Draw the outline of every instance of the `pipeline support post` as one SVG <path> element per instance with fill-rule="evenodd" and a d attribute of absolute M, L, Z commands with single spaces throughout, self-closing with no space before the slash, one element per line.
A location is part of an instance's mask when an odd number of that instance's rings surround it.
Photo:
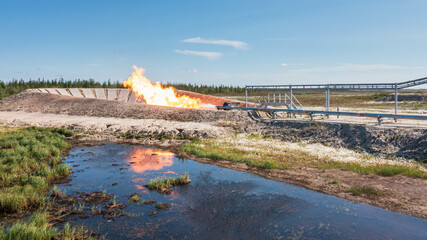
<path fill-rule="evenodd" d="M 395 115 L 397 115 L 398 111 L 398 87 L 397 89 L 398 84 L 396 82 L 395 84 Z M 395 118 L 395 122 L 397 122 L 397 118 Z"/>
<path fill-rule="evenodd" d="M 329 111 L 330 99 L 330 94 L 329 83 L 326 88 L 325 95 L 325 107 L 326 111 Z M 329 118 L 329 115 L 326 116 Z"/>
<path fill-rule="evenodd" d="M 290 85 L 290 109 L 292 109 L 293 101 L 293 96 L 292 85 Z"/>
<path fill-rule="evenodd" d="M 248 89 L 247 91 L 247 86 L 245 86 L 245 107 L 248 107 L 247 101 L 248 103 L 247 95 Z"/>
<path fill-rule="evenodd" d="M 384 119 L 380 116 L 378 116 L 377 120 L 378 118 L 378 125 L 381 126 L 382 124 L 382 120 Z"/>

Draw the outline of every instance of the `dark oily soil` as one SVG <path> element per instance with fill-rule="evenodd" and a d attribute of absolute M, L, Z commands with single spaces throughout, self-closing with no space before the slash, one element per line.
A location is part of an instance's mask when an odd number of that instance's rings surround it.
<path fill-rule="evenodd" d="M 126 215 L 121 211 L 126 205 L 122 203 L 109 202 L 113 197 L 113 195 L 102 192 L 97 192 L 87 193 L 79 192 L 74 195 L 63 195 L 60 193 L 55 193 L 52 195 L 52 199 L 48 209 L 50 213 L 51 219 L 50 219 L 53 224 L 62 223 L 81 218 L 88 218 L 91 216 L 100 215 L 104 218 L 110 220 L 115 220 L 117 217 Z"/>
<path fill-rule="evenodd" d="M 158 211 L 167 209 L 171 206 L 170 205 L 166 203 L 164 204 L 159 203 L 159 204 L 156 205 L 156 208 Z"/>

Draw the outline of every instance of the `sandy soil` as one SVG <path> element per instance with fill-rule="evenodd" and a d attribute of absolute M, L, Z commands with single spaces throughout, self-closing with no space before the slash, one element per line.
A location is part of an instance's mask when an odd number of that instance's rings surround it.
<path fill-rule="evenodd" d="M 154 119 L 130 119 L 114 118 L 100 117 L 78 116 L 72 116 L 61 114 L 51 114 L 19 112 L 0 112 L 0 125 L 13 127 L 26 126 L 51 127 L 61 127 L 73 130 L 87 132 L 114 134 L 130 132 L 143 135 L 155 135 L 159 136 L 166 135 L 172 137 L 214 137 L 226 134 L 228 130 L 222 127 L 214 126 L 208 123 L 192 122 L 183 122 Z"/>

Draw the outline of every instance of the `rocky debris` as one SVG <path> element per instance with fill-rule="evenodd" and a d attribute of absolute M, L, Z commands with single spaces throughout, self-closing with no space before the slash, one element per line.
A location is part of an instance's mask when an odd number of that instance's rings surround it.
<path fill-rule="evenodd" d="M 312 143 L 320 143 L 335 147 L 343 147 L 371 153 L 378 153 L 395 155 L 399 156 L 424 160 L 427 158 L 427 129 L 391 128 L 380 128 L 373 126 L 369 126 L 362 124 L 335 123 L 319 122 L 292 121 L 276 121 L 263 124 L 257 131 L 263 135 L 288 141 L 295 142 L 306 141 Z"/>

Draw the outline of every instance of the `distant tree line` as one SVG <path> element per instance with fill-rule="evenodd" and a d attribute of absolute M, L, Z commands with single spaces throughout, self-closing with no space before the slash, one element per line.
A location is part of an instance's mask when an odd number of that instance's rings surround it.
<path fill-rule="evenodd" d="M 121 81 L 116 81 L 112 82 L 109 80 L 103 83 L 95 81 L 94 79 L 84 80 L 79 79 L 73 80 L 56 79 L 52 80 L 39 79 L 35 80 L 18 80 L 14 79 L 14 80 L 8 82 L 4 82 L 0 80 L 0 100 L 6 97 L 13 95 L 30 88 L 123 88 Z M 244 88 L 240 87 L 229 86 L 221 85 L 206 85 L 171 83 L 163 84 L 163 86 L 172 86 L 180 90 L 190 91 L 204 94 L 221 95 L 238 95 L 245 92 Z"/>
<path fill-rule="evenodd" d="M 168 86 L 172 86 L 179 90 L 190 91 L 203 94 L 216 95 L 239 95 L 245 92 L 245 88 L 243 87 L 234 86 L 218 85 L 205 85 L 191 84 L 173 83 L 169 83 L 165 85 Z"/>

